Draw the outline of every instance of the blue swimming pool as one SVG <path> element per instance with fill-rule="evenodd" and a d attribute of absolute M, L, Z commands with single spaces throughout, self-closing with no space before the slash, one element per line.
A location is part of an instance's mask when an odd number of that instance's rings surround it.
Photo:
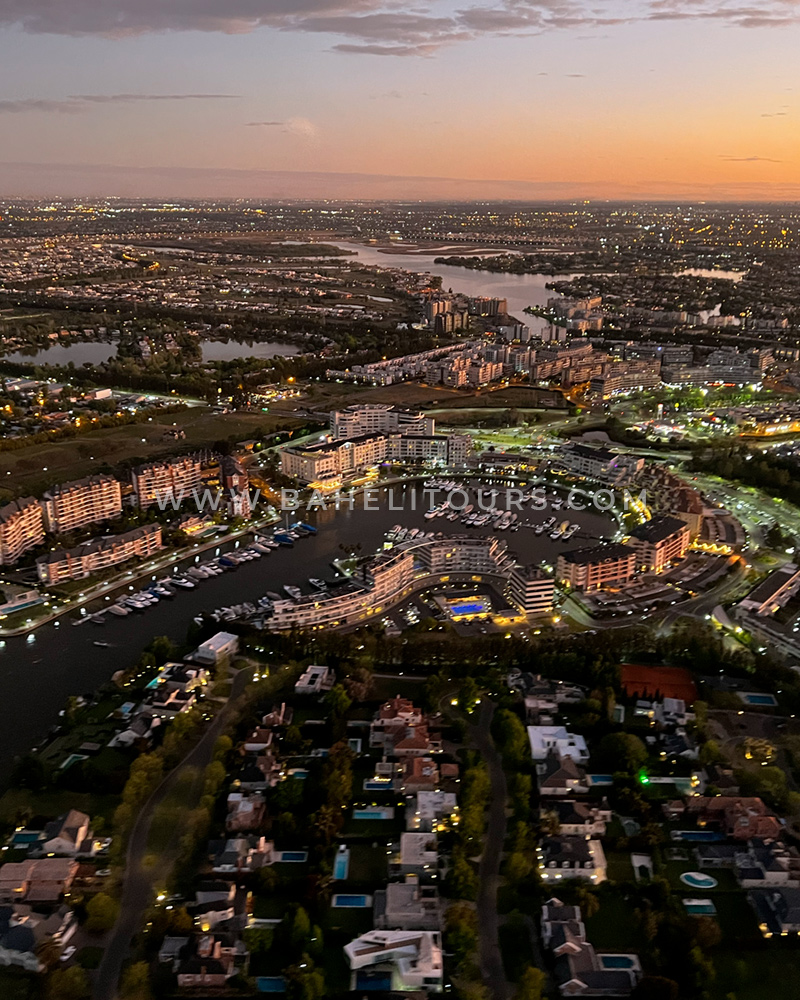
<path fill-rule="evenodd" d="M 346 880 L 349 870 L 349 861 L 350 855 L 349 850 L 345 849 L 344 851 L 338 851 L 335 857 L 333 869 L 333 878 L 336 880 Z"/>
<path fill-rule="evenodd" d="M 386 820 L 394 818 L 394 807 L 379 807 L 370 809 L 354 809 L 353 814 L 353 818 L 359 820 Z"/>
<path fill-rule="evenodd" d="M 306 862 L 308 858 L 308 853 L 304 851 L 284 851 L 280 853 L 279 861 L 286 862 L 299 863 Z"/>
<path fill-rule="evenodd" d="M 681 882 L 693 888 L 710 889 L 714 888 L 718 885 L 718 881 L 714 878 L 699 872 L 687 872 L 680 875 Z"/>
<path fill-rule="evenodd" d="M 749 693 L 740 693 L 740 696 L 746 704 L 757 706 L 761 706 L 776 707 L 778 703 L 775 697 L 769 694 Z"/>
<path fill-rule="evenodd" d="M 383 972 L 358 971 L 356 974 L 356 990 L 368 992 L 390 992 L 392 988 L 392 974 Z"/>
<path fill-rule="evenodd" d="M 34 831 L 19 831 L 14 834 L 12 840 L 12 845 L 17 846 L 29 845 L 39 840 L 42 835 L 41 833 Z"/>
<path fill-rule="evenodd" d="M 281 975 L 274 977 L 258 977 L 256 980 L 256 987 L 258 992 L 265 993 L 281 993 L 285 992 L 285 980 Z"/>
<path fill-rule="evenodd" d="M 636 967 L 637 963 L 633 956 L 623 955 L 602 954 L 598 956 L 603 969 L 631 969 Z"/>
<path fill-rule="evenodd" d="M 719 832 L 703 830 L 673 831 L 672 835 L 673 839 L 691 842 L 720 842 L 725 840 L 725 835 Z"/>
<path fill-rule="evenodd" d="M 371 897 L 363 895 L 337 894 L 332 897 L 332 907 L 337 908 L 368 908 L 371 904 Z"/>
<path fill-rule="evenodd" d="M 391 791 L 393 784 L 393 779 L 389 778 L 385 780 L 375 779 L 364 779 L 363 788 L 366 791 Z"/>
<path fill-rule="evenodd" d="M 717 913 L 715 905 L 709 900 L 691 900 L 687 899 L 682 902 L 688 914 L 697 916 L 704 915 L 712 916 Z"/>

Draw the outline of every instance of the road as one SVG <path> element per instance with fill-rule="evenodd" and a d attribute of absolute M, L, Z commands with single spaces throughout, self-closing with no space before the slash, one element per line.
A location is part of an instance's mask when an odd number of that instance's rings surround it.
<path fill-rule="evenodd" d="M 131 832 L 128 844 L 119 918 L 111 933 L 95 978 L 93 992 L 94 1000 L 115 1000 L 123 964 L 128 956 L 133 938 L 139 932 L 145 912 L 154 902 L 156 894 L 156 882 L 165 876 L 160 870 L 148 870 L 143 867 L 151 824 L 156 810 L 173 788 L 185 768 L 195 768 L 202 772 L 213 759 L 214 746 L 228 719 L 232 705 L 243 691 L 252 674 L 250 667 L 239 671 L 234 678 L 230 698 L 226 704 L 218 713 L 200 740 L 177 767 L 169 773 L 155 790 L 141 811 Z M 196 803 L 186 803 L 187 812 Z"/>
<path fill-rule="evenodd" d="M 507 825 L 506 808 L 507 786 L 501 758 L 489 731 L 496 707 L 488 698 L 482 698 L 477 724 L 472 728 L 471 739 L 488 766 L 491 788 L 488 823 L 479 868 L 479 886 L 476 906 L 479 924 L 479 966 L 484 983 L 495 1000 L 507 1000 L 510 992 L 505 974 L 499 942 L 499 918 L 497 904 L 497 891 L 501 882 L 500 871 Z"/>

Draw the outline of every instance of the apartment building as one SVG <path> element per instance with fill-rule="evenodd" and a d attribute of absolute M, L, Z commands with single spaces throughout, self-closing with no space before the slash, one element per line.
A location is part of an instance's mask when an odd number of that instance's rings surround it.
<path fill-rule="evenodd" d="M 644 468 L 645 462 L 643 458 L 631 455 L 620 454 L 605 448 L 576 444 L 560 453 L 560 461 L 563 466 L 577 475 L 620 484 L 628 482 Z"/>
<path fill-rule="evenodd" d="M 17 562 L 24 553 L 42 543 L 44 539 L 43 509 L 35 498 L 28 497 L 12 501 L 0 509 L 0 565 L 11 565 Z"/>
<path fill-rule="evenodd" d="M 200 452 L 146 464 L 134 468 L 131 474 L 132 482 L 138 505 L 144 508 L 151 506 L 160 498 L 177 497 L 202 487 L 204 479 L 204 466 L 207 462 L 207 457 Z"/>
<path fill-rule="evenodd" d="M 439 463 L 451 466 L 465 465 L 471 446 L 471 439 L 464 435 L 423 435 L 416 433 L 409 435 L 398 433 L 378 433 L 297 448 L 288 447 L 281 450 L 281 469 L 284 474 L 305 483 L 325 488 L 338 486 L 344 480 L 383 462 Z"/>
<path fill-rule="evenodd" d="M 120 515 L 122 511 L 121 484 L 114 476 L 100 474 L 57 485 L 44 494 L 41 503 L 46 531 L 56 534 L 62 534 L 88 526 L 110 520 Z"/>
<path fill-rule="evenodd" d="M 590 385 L 590 392 L 605 399 L 620 393 L 627 392 L 637 389 L 649 388 L 657 386 L 661 383 L 661 366 L 660 361 L 621 361 L 611 362 L 606 366 L 601 374 L 592 378 Z"/>
<path fill-rule="evenodd" d="M 93 540 L 70 550 L 59 549 L 37 559 L 37 573 L 40 581 L 50 585 L 76 579 L 81 579 L 99 571 L 125 562 L 134 557 L 145 558 L 154 554 L 162 548 L 161 525 L 152 524 L 140 527 L 124 534 Z"/>
<path fill-rule="evenodd" d="M 555 584 L 555 580 L 536 567 L 515 565 L 511 572 L 508 591 L 510 598 L 514 605 L 527 615 L 533 615 L 542 614 L 552 610 Z"/>
<path fill-rule="evenodd" d="M 435 419 L 422 412 L 385 404 L 372 404 L 360 405 L 356 404 L 330 414 L 330 427 L 333 438 L 337 440 L 355 438 L 367 435 L 399 433 L 405 435 L 433 436 L 435 432 Z"/>
<path fill-rule="evenodd" d="M 684 520 L 675 517 L 659 516 L 638 526 L 631 532 L 630 543 L 636 553 L 637 566 L 644 571 L 660 572 L 674 560 L 683 557 L 690 544 L 690 527 Z"/>
<path fill-rule="evenodd" d="M 636 551 L 627 545 L 616 544 L 599 545 L 559 554 L 556 567 L 556 577 L 562 583 L 587 592 L 611 585 L 620 585 L 629 581 L 634 575 L 636 566 Z"/>

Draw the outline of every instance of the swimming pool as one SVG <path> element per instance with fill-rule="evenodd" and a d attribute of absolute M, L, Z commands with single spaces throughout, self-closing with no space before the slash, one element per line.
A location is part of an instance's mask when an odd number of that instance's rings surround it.
<path fill-rule="evenodd" d="M 357 820 L 384 820 L 393 819 L 395 812 L 394 807 L 378 807 L 370 809 L 355 809 L 353 812 L 353 818 Z"/>
<path fill-rule="evenodd" d="M 704 915 L 714 916 L 717 912 L 715 906 L 710 899 L 684 899 L 683 904 L 688 914 L 697 916 Z"/>
<path fill-rule="evenodd" d="M 776 707 L 778 703 L 775 697 L 771 694 L 749 693 L 739 692 L 740 698 L 747 704 L 757 706 L 772 707 Z"/>
<path fill-rule="evenodd" d="M 588 776 L 591 785 L 604 786 L 613 784 L 613 775 L 599 774 L 593 774 Z"/>
<path fill-rule="evenodd" d="M 256 980 L 256 987 L 258 992 L 267 993 L 281 993 L 285 992 L 285 980 L 281 975 L 274 977 L 258 977 Z"/>
<path fill-rule="evenodd" d="M 300 863 L 306 862 L 308 858 L 308 853 L 304 851 L 284 851 L 278 853 L 276 860 L 281 862 Z"/>
<path fill-rule="evenodd" d="M 392 977 L 391 973 L 371 971 L 366 970 L 356 972 L 356 990 L 368 992 L 389 992 L 392 988 Z"/>
<path fill-rule="evenodd" d="M 333 871 L 333 876 L 334 880 L 343 880 L 347 878 L 349 870 L 349 864 L 350 854 L 349 849 L 337 851 L 334 862 Z"/>
<path fill-rule="evenodd" d="M 374 778 L 372 779 L 364 779 L 363 788 L 366 791 L 388 791 L 392 790 L 393 784 L 393 778 L 379 779 Z"/>
<path fill-rule="evenodd" d="M 633 969 L 638 967 L 638 961 L 634 956 L 621 954 L 600 954 L 598 957 L 603 968 L 606 969 Z"/>
<path fill-rule="evenodd" d="M 332 898 L 332 908 L 367 908 L 372 905 L 372 897 L 365 895 L 336 894 Z"/>
<path fill-rule="evenodd" d="M 684 884 L 694 888 L 710 889 L 714 888 L 718 885 L 718 881 L 712 877 L 698 872 L 687 872 L 680 875 L 680 879 Z"/>

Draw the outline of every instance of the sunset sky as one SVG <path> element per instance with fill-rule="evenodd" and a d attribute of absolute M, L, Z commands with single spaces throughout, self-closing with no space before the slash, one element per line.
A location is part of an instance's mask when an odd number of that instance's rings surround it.
<path fill-rule="evenodd" d="M 436 0 L 402 5 L 382 0 L 0 0 L 0 195 L 440 197 L 595 197 L 800 198 L 800 0 L 763 0 L 750 6 L 730 0 L 543 0 Z"/>

